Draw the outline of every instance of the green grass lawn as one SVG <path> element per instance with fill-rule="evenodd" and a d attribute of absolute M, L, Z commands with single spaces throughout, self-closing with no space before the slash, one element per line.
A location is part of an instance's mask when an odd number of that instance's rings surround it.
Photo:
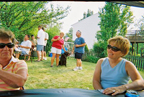
<path fill-rule="evenodd" d="M 70 56 L 67 61 L 67 67 L 63 66 L 56 67 L 56 62 L 54 62 L 54 66 L 52 67 L 50 67 L 51 59 L 51 57 L 48 57 L 48 59 L 40 62 L 34 62 L 34 59 L 31 64 L 30 60 L 28 63 L 27 61 L 28 69 L 28 74 L 29 72 L 28 78 L 24 87 L 26 88 L 24 89 L 39 89 L 56 88 L 76 88 L 89 89 L 93 89 L 92 82 L 93 75 L 96 64 L 95 63 L 83 62 L 82 61 L 83 66 L 83 70 L 73 71 L 73 67 L 74 69 L 76 65 L 76 60 L 74 58 L 70 58 Z"/>
<path fill-rule="evenodd" d="M 39 89 L 56 88 L 77 88 L 88 89 L 93 90 L 92 81 L 93 75 L 95 68 L 96 64 L 94 63 L 86 62 L 82 62 L 83 68 L 83 70 L 73 71 L 73 67 L 74 69 L 76 65 L 76 60 L 74 58 L 70 58 L 70 56 L 67 61 L 67 67 L 63 66 L 56 67 L 55 61 L 54 63 L 54 67 L 50 67 L 51 59 L 51 57 L 48 57 L 48 59 L 40 62 L 35 62 L 33 61 L 37 59 L 34 59 L 31 64 L 31 61 L 27 62 L 28 68 L 28 74 L 29 72 L 28 78 L 25 84 L 25 89 Z M 142 71 L 140 71 L 140 73 L 144 79 L 144 72 Z"/>

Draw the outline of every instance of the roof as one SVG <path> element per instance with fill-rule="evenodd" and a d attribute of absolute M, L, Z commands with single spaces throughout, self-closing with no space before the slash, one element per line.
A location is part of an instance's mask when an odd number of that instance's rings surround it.
<path fill-rule="evenodd" d="M 120 4 L 124 4 L 130 6 L 140 7 L 144 7 L 144 1 L 104 1 L 107 2 L 112 2 Z M 90 1 L 80 1 L 81 2 L 100 2 L 98 1 L 88 0 Z M 79 2 L 79 1 L 80 0 L 70 0 L 70 1 Z M 54 1 L 62 1 L 60 0 L 51 0 Z M 65 1 L 69 1 L 69 0 L 63 0 Z"/>
<path fill-rule="evenodd" d="M 130 6 L 140 7 L 144 7 L 144 1 L 108 1 L 110 2 L 119 3 L 117 4 L 122 4 Z"/>
<path fill-rule="evenodd" d="M 128 30 L 126 37 L 130 40 L 130 42 L 144 43 L 144 30 Z"/>
<path fill-rule="evenodd" d="M 98 15 L 100 14 L 96 13 L 88 17 L 86 17 L 86 18 L 79 21 L 71 25 L 72 26 L 76 25 L 76 24 L 81 22 L 85 20 L 94 16 Z"/>

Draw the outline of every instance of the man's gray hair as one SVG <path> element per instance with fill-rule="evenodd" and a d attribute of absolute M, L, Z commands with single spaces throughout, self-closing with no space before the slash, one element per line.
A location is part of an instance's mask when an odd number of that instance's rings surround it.
<path fill-rule="evenodd" d="M 80 30 L 76 31 L 79 32 L 81 35 L 81 31 Z"/>

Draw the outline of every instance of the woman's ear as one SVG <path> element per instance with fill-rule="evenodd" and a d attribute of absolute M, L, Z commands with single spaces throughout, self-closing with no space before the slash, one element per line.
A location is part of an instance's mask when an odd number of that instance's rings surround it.
<path fill-rule="evenodd" d="M 122 57 L 126 54 L 123 53 L 121 53 L 121 57 Z"/>

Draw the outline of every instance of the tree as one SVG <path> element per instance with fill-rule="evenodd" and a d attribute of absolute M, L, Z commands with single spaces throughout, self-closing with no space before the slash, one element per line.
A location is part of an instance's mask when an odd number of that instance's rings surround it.
<path fill-rule="evenodd" d="M 103 48 L 104 44 L 100 43 L 94 43 L 93 47 L 93 51 L 97 54 L 97 57 L 101 58 L 105 57 L 104 50 L 106 49 Z"/>
<path fill-rule="evenodd" d="M 87 14 L 85 11 L 83 14 L 83 18 L 80 20 L 78 21 L 80 21 L 92 15 L 93 15 L 93 10 L 92 12 L 89 8 L 87 11 Z"/>
<path fill-rule="evenodd" d="M 48 41 L 47 39 L 46 52 L 49 52 L 51 48 L 52 44 L 51 40 L 55 35 L 59 35 L 60 31 L 59 28 L 60 30 L 59 25 L 55 25 L 55 26 L 45 31 L 46 32 L 48 33 L 49 37 Z"/>
<path fill-rule="evenodd" d="M 133 24 L 133 19 L 134 17 L 132 11 L 130 11 L 130 7 L 128 6 L 126 6 L 120 5 L 121 11 L 122 11 L 119 17 L 120 21 L 119 29 L 118 29 L 120 33 L 117 35 L 120 35 L 125 36 L 127 32 L 127 29 L 132 22 Z"/>
<path fill-rule="evenodd" d="M 57 23 L 58 20 L 62 19 L 67 16 L 69 7 L 68 7 L 64 9 L 61 7 L 57 7 L 55 10 L 52 4 L 50 8 L 45 8 L 45 4 L 49 3 L 46 1 L 37 1 L 33 2 L 33 1 L 31 2 L 0 2 L 0 21 L 1 25 L 0 27 L 3 27 L 11 30 L 15 34 L 16 38 L 23 39 L 23 38 L 25 34 L 29 34 L 33 32 L 38 26 L 39 25 L 44 24 Z"/>
<path fill-rule="evenodd" d="M 144 17 L 143 15 L 135 25 L 136 26 L 141 30 L 144 30 Z"/>
<path fill-rule="evenodd" d="M 127 28 L 129 23 L 132 23 L 133 18 L 132 15 L 133 15 L 131 11 L 130 12 L 130 7 L 119 4 L 108 2 L 107 1 L 105 7 L 100 10 L 99 15 L 99 16 L 101 20 L 99 24 L 100 26 L 100 31 L 97 32 L 96 37 L 98 41 L 98 43 L 99 43 L 103 45 L 104 51 L 103 51 L 106 57 L 107 40 L 110 38 L 115 36 L 119 34 L 120 35 L 125 36 Z M 119 31 L 121 32 L 117 33 L 119 29 Z"/>
<path fill-rule="evenodd" d="M 141 23 L 140 30 L 144 30 L 144 23 Z"/>
<path fill-rule="evenodd" d="M 66 42 L 73 42 L 72 38 L 73 34 L 73 30 L 74 29 L 70 28 L 68 33 L 66 33 L 65 38 L 68 37 L 69 37 L 68 41 Z"/>
<path fill-rule="evenodd" d="M 142 18 L 141 18 L 136 22 L 135 27 L 136 25 L 139 29 L 138 33 L 139 33 L 140 36 L 144 37 L 144 17 L 142 15 Z M 143 53 L 141 52 L 141 48 L 144 48 L 144 47 L 143 43 L 138 43 L 138 54 L 139 54 Z"/>

